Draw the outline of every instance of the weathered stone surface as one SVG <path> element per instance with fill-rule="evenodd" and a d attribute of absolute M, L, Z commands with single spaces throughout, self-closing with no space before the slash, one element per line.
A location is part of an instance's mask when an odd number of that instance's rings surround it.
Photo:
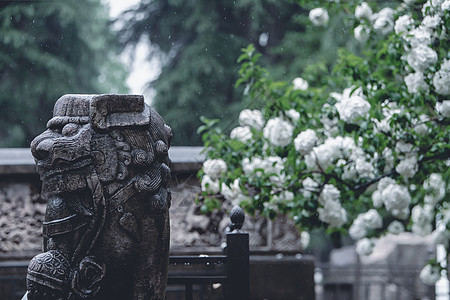
<path fill-rule="evenodd" d="M 5 180 L 0 182 L 0 252 L 6 253 L 40 251 L 41 249 L 41 232 L 43 217 L 45 210 L 45 204 L 39 197 L 37 188 L 30 185 L 25 185 L 18 182 L 13 182 Z M 41 217 L 36 217 L 38 215 Z"/>
<path fill-rule="evenodd" d="M 168 152 L 172 132 L 158 114 L 146 105 L 142 96 L 134 95 L 65 95 L 56 102 L 53 117 L 47 124 L 48 129 L 32 141 L 31 148 L 42 183 L 42 198 L 48 201 L 43 224 L 44 252 L 34 257 L 29 264 L 27 279 L 28 300 L 62 299 L 162 299 L 165 292 L 169 247 L 170 168 Z"/>

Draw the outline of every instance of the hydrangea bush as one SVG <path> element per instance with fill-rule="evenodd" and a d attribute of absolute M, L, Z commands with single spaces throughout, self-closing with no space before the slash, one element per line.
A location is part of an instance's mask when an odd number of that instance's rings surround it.
<path fill-rule="evenodd" d="M 241 205 L 249 214 L 259 213 L 270 218 L 280 215 L 289 215 L 303 232 L 320 227 L 349 234 L 356 242 L 356 252 L 366 255 L 372 253 L 377 238 L 387 233 L 398 234 L 406 230 L 423 236 L 432 234 L 435 244 L 444 245 L 448 253 L 450 234 L 450 205 L 448 199 L 448 187 L 450 159 L 449 129 L 450 113 L 450 69 L 449 34 L 450 0 L 436 0 L 422 1 L 406 0 L 397 7 L 388 7 L 378 10 L 365 2 L 342 5 L 349 14 L 348 18 L 354 25 L 354 36 L 364 50 L 359 56 L 343 48 L 334 71 L 325 82 L 336 83 L 316 87 L 300 77 L 288 82 L 273 81 L 267 71 L 257 64 L 259 55 L 252 45 L 244 49 L 239 59 L 242 65 L 237 86 L 245 86 L 244 95 L 254 100 L 254 107 L 243 110 L 239 117 L 239 125 L 227 135 L 214 126 L 217 121 L 205 119 L 199 131 L 203 136 L 207 158 L 200 173 L 202 189 L 202 210 L 227 209 L 234 205 Z M 310 11 L 311 26 L 325 27 L 330 19 L 326 10 L 340 1 L 330 1 L 327 7 L 319 7 Z M 428 284 L 435 283 L 442 268 L 437 261 L 431 261 L 421 272 L 421 278 Z"/>

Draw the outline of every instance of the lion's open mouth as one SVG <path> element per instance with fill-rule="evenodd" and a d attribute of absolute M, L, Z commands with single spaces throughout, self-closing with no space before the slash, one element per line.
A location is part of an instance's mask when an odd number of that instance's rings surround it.
<path fill-rule="evenodd" d="M 41 179 L 43 180 L 47 180 L 54 176 L 68 172 L 73 172 L 73 171 L 81 169 L 93 163 L 91 158 L 84 158 L 76 161 L 61 161 L 61 160 L 56 163 L 56 168 L 48 170 L 42 172 Z M 39 164 L 38 167 L 38 171 L 40 174 L 39 169 Z"/>

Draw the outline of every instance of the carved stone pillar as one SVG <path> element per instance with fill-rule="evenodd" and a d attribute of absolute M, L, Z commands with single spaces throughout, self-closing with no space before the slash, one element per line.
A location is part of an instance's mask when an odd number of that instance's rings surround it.
<path fill-rule="evenodd" d="M 46 216 L 43 224 L 44 252 L 34 257 L 29 264 L 27 278 L 27 296 L 29 300 L 63 299 L 164 299 L 166 285 L 169 243 L 169 209 L 171 201 L 169 186 L 171 175 L 168 153 L 172 131 L 157 113 L 144 103 L 143 95 L 64 95 L 55 103 L 53 118 L 46 123 L 48 129 L 32 141 L 31 148 L 42 183 L 42 197 L 47 200 Z"/>

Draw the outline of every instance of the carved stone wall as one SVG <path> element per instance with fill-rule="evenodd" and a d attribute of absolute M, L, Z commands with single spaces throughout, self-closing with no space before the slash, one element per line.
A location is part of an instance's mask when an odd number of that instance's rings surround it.
<path fill-rule="evenodd" d="M 0 182 L 0 253 L 36 252 L 41 251 L 42 232 L 42 223 L 46 205 L 39 197 L 38 186 L 29 182 L 3 178 Z"/>
<path fill-rule="evenodd" d="M 42 236 L 41 231 L 45 210 L 45 203 L 40 196 L 40 183 L 39 178 L 35 171 L 35 165 L 29 149 L 0 149 L 0 259 L 21 258 L 28 258 L 42 250 Z M 170 210 L 171 232 L 171 252 L 198 253 L 218 252 L 224 237 L 224 230 L 227 225 L 228 217 L 219 212 L 203 216 L 195 204 L 195 196 L 200 187 L 196 174 L 204 157 L 200 153 L 202 147 L 171 147 L 169 154 L 173 164 L 173 175 L 171 184 L 172 196 L 172 206 Z M 273 222 L 260 217 L 246 218 L 243 230 L 250 232 L 250 246 L 252 251 L 263 252 L 287 252 L 296 253 L 301 251 L 299 233 L 291 222 L 286 219 L 279 219 Z"/>

